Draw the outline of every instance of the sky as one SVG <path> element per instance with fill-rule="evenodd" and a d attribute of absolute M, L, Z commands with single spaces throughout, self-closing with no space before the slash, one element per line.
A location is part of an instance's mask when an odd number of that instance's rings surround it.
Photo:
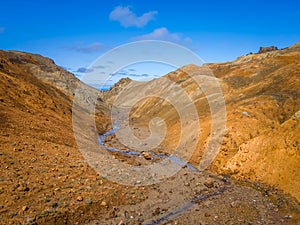
<path fill-rule="evenodd" d="M 270 1 L 253 0 L 249 1 L 235 1 L 213 0 L 209 1 L 193 0 L 178 1 L 160 0 L 142 1 L 133 0 L 129 1 L 125 0 L 120 1 L 110 0 L 87 0 L 83 1 L 57 0 L 46 1 L 30 0 L 3 0 L 1 4 L 0 23 L 0 49 L 7 50 L 16 50 L 40 54 L 53 59 L 56 63 L 80 77 L 88 71 L 88 67 L 99 57 L 115 47 L 134 41 L 149 40 L 160 40 L 174 42 L 191 50 L 206 62 L 218 62 L 231 61 L 250 52 L 257 52 L 260 46 L 269 46 L 274 45 L 280 48 L 286 47 L 300 41 L 300 0 Z M 153 66 L 144 64 L 133 68 L 124 68 L 116 79 L 126 76 L 133 78 L 138 77 L 157 77 L 163 75 L 173 69 L 169 66 Z"/>

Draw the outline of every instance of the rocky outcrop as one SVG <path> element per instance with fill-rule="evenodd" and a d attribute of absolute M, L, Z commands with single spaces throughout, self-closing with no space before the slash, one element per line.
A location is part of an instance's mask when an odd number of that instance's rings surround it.
<path fill-rule="evenodd" d="M 268 52 L 276 51 L 279 49 L 275 46 L 272 46 L 268 47 L 260 47 L 260 49 L 258 53 L 259 54 L 265 53 Z"/>

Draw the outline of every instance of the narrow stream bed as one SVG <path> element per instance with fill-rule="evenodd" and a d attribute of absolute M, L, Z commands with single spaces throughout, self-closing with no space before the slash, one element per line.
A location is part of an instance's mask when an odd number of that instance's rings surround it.
<path fill-rule="evenodd" d="M 186 201 L 175 207 L 166 213 L 158 217 L 151 219 L 146 220 L 143 224 L 148 225 L 153 225 L 165 223 L 174 220 L 193 208 L 193 207 L 201 201 L 203 201 L 211 197 L 223 194 L 228 188 L 224 187 L 209 194 L 194 196 L 189 199 L 191 200 Z M 99 137 L 99 142 L 101 147 L 109 152 L 136 157 L 142 156 L 142 153 L 140 152 L 128 150 L 123 150 L 112 147 L 105 146 L 105 139 L 109 136 L 114 135 L 117 130 L 120 129 L 119 125 L 115 122 L 114 128 L 110 130 L 104 134 Z M 162 159 L 167 158 L 178 165 L 182 167 L 186 167 L 189 172 L 193 173 L 200 173 L 198 169 L 191 164 L 186 162 L 179 158 L 179 157 L 162 153 L 158 153 L 148 152 L 152 157 L 156 157 Z M 182 184 L 177 184 L 180 185 Z"/>
<path fill-rule="evenodd" d="M 117 122 L 115 124 L 114 122 L 114 127 L 110 130 L 104 134 L 99 137 L 99 142 L 101 147 L 106 150 L 113 153 L 117 153 L 122 155 L 137 156 L 141 156 L 142 153 L 140 152 L 128 150 L 123 150 L 111 147 L 107 147 L 105 144 L 105 138 L 109 136 L 114 135 L 117 130 L 120 129 L 120 128 Z M 152 156 L 150 157 L 156 157 L 162 159 L 168 158 L 169 160 L 178 165 L 183 167 L 184 166 L 185 166 L 190 170 L 193 172 L 199 172 L 199 170 L 191 164 L 187 162 L 186 162 L 178 157 L 173 155 L 169 155 L 164 153 L 156 153 L 150 152 L 148 153 Z"/>
<path fill-rule="evenodd" d="M 217 175 L 207 171 L 200 171 L 195 167 L 176 156 L 160 153 L 148 152 L 154 160 L 146 163 L 155 163 L 155 159 L 168 159 L 182 167 L 176 174 L 160 183 L 158 183 L 145 187 L 145 193 L 147 193 L 147 198 L 133 204 L 129 203 L 118 207 L 118 213 L 112 217 L 108 213 L 104 224 L 127 224 L 131 225 L 136 224 L 150 225 L 167 224 L 208 224 L 279 224 L 285 224 L 285 222 L 292 222 L 289 224 L 296 224 L 299 206 L 297 206 L 292 202 L 290 207 L 294 207 L 295 214 L 289 215 L 280 211 L 280 202 L 273 202 L 265 193 L 267 192 L 255 188 L 250 185 L 238 183 L 225 176 Z M 120 127 L 115 123 L 114 128 L 99 137 L 99 143 L 104 152 L 106 151 L 117 154 L 131 156 L 130 158 L 141 157 L 143 153 L 121 147 L 111 146 L 106 146 L 106 138 L 115 134 Z M 88 224 L 103 224 L 103 218 L 99 220 Z M 277 195 L 275 191 L 273 198 L 283 199 L 283 196 Z M 290 202 L 283 202 L 284 208 Z"/>

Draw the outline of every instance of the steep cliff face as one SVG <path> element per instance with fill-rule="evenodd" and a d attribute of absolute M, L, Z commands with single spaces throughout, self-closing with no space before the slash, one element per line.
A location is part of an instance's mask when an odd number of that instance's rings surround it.
<path fill-rule="evenodd" d="M 216 78 L 222 90 L 226 105 L 227 118 L 225 135 L 219 153 L 210 168 L 214 172 L 229 174 L 238 179 L 248 179 L 261 182 L 284 190 L 300 200 L 300 135 L 299 119 L 300 91 L 300 43 L 286 49 L 257 54 L 253 54 L 239 58 L 232 62 L 217 64 L 208 64 L 201 67 L 190 65 L 169 74 L 162 78 L 151 81 L 144 85 L 136 85 L 134 92 L 128 92 L 128 96 L 123 101 L 125 106 L 126 100 L 130 106 L 132 100 L 140 93 L 155 89 L 156 95 L 166 97 L 151 97 L 142 99 L 138 104 L 134 104 L 131 113 L 131 122 L 148 128 L 148 122 L 155 117 L 161 117 L 167 125 L 167 136 L 163 143 L 166 152 L 171 153 L 178 143 L 181 137 L 182 128 L 181 119 L 175 107 L 169 101 L 168 93 L 180 99 L 180 94 L 175 92 L 166 80 L 174 82 L 188 95 L 197 109 L 199 116 L 201 134 L 198 140 L 197 147 L 190 161 L 196 165 L 200 162 L 210 138 L 212 121 L 209 103 L 198 83 L 190 77 L 194 74 L 204 74 L 209 77 L 212 73 Z M 193 145 L 192 141 L 186 141 L 186 149 Z M 190 123 L 194 123 L 192 117 Z"/>

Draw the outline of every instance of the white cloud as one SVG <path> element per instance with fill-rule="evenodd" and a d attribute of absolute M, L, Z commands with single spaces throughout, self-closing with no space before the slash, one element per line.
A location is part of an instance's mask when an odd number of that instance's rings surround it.
<path fill-rule="evenodd" d="M 118 21 L 124 27 L 136 27 L 140 28 L 143 27 L 148 24 L 148 22 L 155 19 L 155 15 L 157 14 L 157 11 L 152 11 L 145 13 L 141 16 L 138 17 L 135 13 L 130 10 L 129 6 L 126 7 L 118 6 L 110 13 L 109 17 L 111 21 Z"/>
<path fill-rule="evenodd" d="M 140 36 L 135 37 L 134 40 L 157 40 L 170 41 L 180 43 L 190 44 L 193 41 L 188 37 L 186 37 L 183 39 L 181 34 L 175 33 L 170 32 L 167 28 L 163 27 L 161 28 L 155 29 L 153 32 Z"/>
<path fill-rule="evenodd" d="M 78 70 L 73 72 L 82 73 L 89 73 L 93 72 L 93 69 L 85 68 L 86 67 L 81 67 L 77 69 Z"/>
<path fill-rule="evenodd" d="M 0 27 L 0 33 L 2 33 L 6 30 L 5 29 L 4 27 Z"/>

